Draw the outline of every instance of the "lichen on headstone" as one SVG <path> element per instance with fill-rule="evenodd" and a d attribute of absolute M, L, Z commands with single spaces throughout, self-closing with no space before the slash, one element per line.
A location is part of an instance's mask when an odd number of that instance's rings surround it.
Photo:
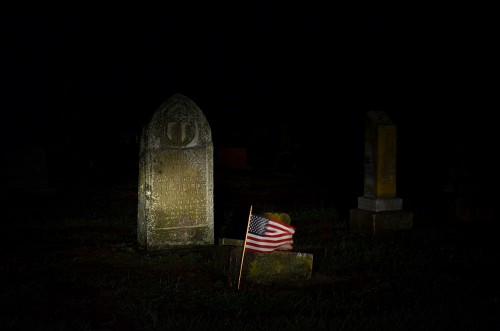
<path fill-rule="evenodd" d="M 277 220 L 289 225 L 291 224 L 291 218 L 288 213 L 270 212 L 266 212 L 265 211 L 264 216 L 270 219 Z"/>

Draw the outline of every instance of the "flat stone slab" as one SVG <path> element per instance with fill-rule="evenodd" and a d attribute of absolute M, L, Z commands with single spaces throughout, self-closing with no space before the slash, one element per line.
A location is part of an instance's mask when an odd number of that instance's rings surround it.
<path fill-rule="evenodd" d="M 303 286 L 311 279 L 313 263 L 313 255 L 309 253 L 305 253 L 289 251 L 274 251 L 268 254 L 253 252 L 245 252 L 240 284 L 240 288 L 250 284 L 282 286 Z M 214 260 L 216 272 L 221 276 L 227 279 L 228 286 L 235 288 L 238 286 L 238 281 L 243 250 L 243 240 L 239 240 L 223 238 L 219 240 L 219 246 L 217 246 Z M 230 243 L 237 245 L 226 245 L 223 243 Z"/>

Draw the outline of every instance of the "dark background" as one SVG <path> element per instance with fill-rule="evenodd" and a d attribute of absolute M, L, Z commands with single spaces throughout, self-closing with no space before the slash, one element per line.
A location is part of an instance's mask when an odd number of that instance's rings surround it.
<path fill-rule="evenodd" d="M 248 149 L 249 168 L 287 169 L 316 175 L 315 180 L 326 182 L 353 201 L 362 194 L 363 122 L 366 110 L 386 111 L 398 125 L 398 192 L 408 207 L 426 210 L 445 192 L 481 199 L 494 197 L 498 186 L 495 112 L 497 101 L 491 98 L 493 74 L 493 21 L 488 19 L 488 10 L 455 5 L 342 7 L 277 5 L 269 2 L 256 2 L 246 5 L 169 5 L 159 10 L 129 10 L 70 11 L 59 14 L 29 13 L 1 14 L 2 118 L 1 122 L 2 181 L 7 189 L 57 188 L 104 184 L 110 181 L 136 183 L 140 132 L 157 108 L 174 93 L 183 93 L 202 109 L 212 129 L 214 148 L 241 147 Z"/>

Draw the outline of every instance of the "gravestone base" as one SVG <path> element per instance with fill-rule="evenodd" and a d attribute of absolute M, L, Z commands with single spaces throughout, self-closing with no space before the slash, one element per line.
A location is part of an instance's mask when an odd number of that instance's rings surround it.
<path fill-rule="evenodd" d="M 284 286 L 302 286 L 309 282 L 312 276 L 313 254 L 288 251 L 274 251 L 269 253 L 246 252 L 244 258 L 243 266 L 241 275 L 240 288 L 250 284 L 259 285 Z M 237 288 L 240 271 L 240 266 L 243 250 L 243 240 L 223 238 L 219 240 L 219 245 L 216 247 L 214 259 L 214 269 L 219 276 L 226 278 L 228 287 Z"/>
<path fill-rule="evenodd" d="M 375 235 L 388 233 L 400 230 L 407 230 L 413 228 L 413 213 L 408 211 L 401 210 L 393 211 L 387 211 L 377 212 L 356 208 L 350 210 L 349 227 L 351 231 L 369 233 Z"/>
<path fill-rule="evenodd" d="M 196 247 L 202 247 L 210 245 L 213 245 L 213 228 L 209 226 L 202 226 L 198 227 L 191 227 L 172 229 L 162 229 L 150 230 L 148 236 L 146 245 L 142 246 L 149 251 L 156 251 L 168 249 Z"/>
<path fill-rule="evenodd" d="M 374 212 L 389 211 L 402 210 L 403 199 L 397 197 L 385 198 L 377 198 L 365 196 L 359 196 L 358 199 L 358 208 L 363 210 L 374 211 Z"/>

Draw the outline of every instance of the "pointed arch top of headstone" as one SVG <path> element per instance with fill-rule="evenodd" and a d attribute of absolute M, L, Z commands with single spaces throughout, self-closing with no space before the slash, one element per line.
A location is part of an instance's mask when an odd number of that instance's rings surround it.
<path fill-rule="evenodd" d="M 153 115 L 144 133 L 141 149 L 146 148 L 184 148 L 201 147 L 212 143 L 211 129 L 205 116 L 199 107 L 190 99 L 182 94 L 176 93 L 164 102 L 160 106 Z"/>

